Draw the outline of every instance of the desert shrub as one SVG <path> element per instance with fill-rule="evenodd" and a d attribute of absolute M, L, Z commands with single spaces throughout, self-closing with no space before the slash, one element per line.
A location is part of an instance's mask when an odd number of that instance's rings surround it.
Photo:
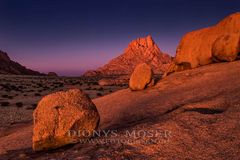
<path fill-rule="evenodd" d="M 89 87 L 84 90 L 91 90 L 93 88 Z"/>
<path fill-rule="evenodd" d="M 21 90 L 25 88 L 22 86 L 18 86 L 18 89 L 22 89 Z"/>
<path fill-rule="evenodd" d="M 1 102 L 1 106 L 9 106 L 11 104 L 8 102 Z"/>
<path fill-rule="evenodd" d="M 44 90 L 49 90 L 51 88 L 47 86 L 46 87 L 45 85 Z"/>
<path fill-rule="evenodd" d="M 41 94 L 40 93 L 36 93 L 33 95 L 37 96 L 41 96 Z"/>
<path fill-rule="evenodd" d="M 97 96 L 102 96 L 102 93 L 97 93 Z"/>
<path fill-rule="evenodd" d="M 103 87 L 101 87 L 97 89 L 99 90 L 97 91 L 103 91 L 104 90 Z"/>
<path fill-rule="evenodd" d="M 20 108 L 21 107 L 23 107 L 23 103 L 22 102 L 18 102 L 17 101 L 16 106 Z"/>
<path fill-rule="evenodd" d="M 32 103 L 32 109 L 35 109 L 36 108 L 38 104 L 34 103 L 33 105 Z"/>
<path fill-rule="evenodd" d="M 8 92 L 11 91 L 11 88 L 9 83 L 5 84 L 1 84 L 2 88 L 6 91 Z"/>
<path fill-rule="evenodd" d="M 13 85 L 9 86 L 11 87 L 11 90 L 20 91 L 20 88 L 19 90 L 18 86 Z"/>
<path fill-rule="evenodd" d="M 58 87 L 64 87 L 64 83 L 59 83 Z"/>
<path fill-rule="evenodd" d="M 98 85 L 98 82 L 92 82 L 93 85 Z"/>
<path fill-rule="evenodd" d="M 44 86 L 40 83 L 37 83 L 38 88 L 42 87 Z"/>
<path fill-rule="evenodd" d="M 9 99 L 13 99 L 13 96 L 8 96 L 7 98 Z"/>
<path fill-rule="evenodd" d="M 8 98 L 8 95 L 2 95 L 2 98 Z"/>
<path fill-rule="evenodd" d="M 33 104 L 29 107 L 25 108 L 28 110 L 32 110 L 36 109 L 37 105 L 38 104 L 33 103 L 35 104 Z"/>

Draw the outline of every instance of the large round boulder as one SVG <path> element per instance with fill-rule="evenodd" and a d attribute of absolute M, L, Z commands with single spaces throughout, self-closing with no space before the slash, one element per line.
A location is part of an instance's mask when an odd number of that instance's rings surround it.
<path fill-rule="evenodd" d="M 130 78 L 129 85 L 130 89 L 133 90 L 143 90 L 146 86 L 153 85 L 154 83 L 153 77 L 152 79 L 153 73 L 151 68 L 148 64 L 144 63 L 140 63 L 142 64 L 137 65 L 132 74 Z"/>
<path fill-rule="evenodd" d="M 69 144 L 76 143 L 83 139 L 89 138 L 98 126 L 100 118 L 96 107 L 89 97 L 80 90 L 78 89 L 72 89 L 65 92 L 64 91 L 58 92 L 45 96 L 39 103 L 33 114 L 34 121 L 33 136 L 33 150 L 37 151 L 57 148 Z"/>
<path fill-rule="evenodd" d="M 238 55 L 240 52 L 240 34 L 229 34 L 231 35 L 226 35 L 222 36 L 215 41 L 212 48 L 213 60 L 217 62 L 222 61 L 232 61 L 236 60 Z"/>

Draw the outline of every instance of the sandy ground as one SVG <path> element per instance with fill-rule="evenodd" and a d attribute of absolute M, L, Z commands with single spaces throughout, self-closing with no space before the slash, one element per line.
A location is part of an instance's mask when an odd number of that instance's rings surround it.
<path fill-rule="evenodd" d="M 105 130 L 116 131 L 117 135 L 113 136 L 96 136 L 89 142 L 68 146 L 55 150 L 44 152 L 33 152 L 31 146 L 32 124 L 15 124 L 6 131 L 7 134 L 0 138 L 0 150 L 2 154 L 0 158 L 5 159 L 43 159 L 126 159 L 231 159 L 235 160 L 239 159 L 240 151 L 240 127 L 239 123 L 240 119 L 240 61 L 235 62 L 214 64 L 195 69 L 172 74 L 158 82 L 154 87 L 141 91 L 132 92 L 128 89 L 121 90 L 113 93 L 93 100 L 97 107 L 101 117 L 100 128 L 101 131 Z M 137 134 L 126 135 L 128 132 Z M 151 130 L 151 134 L 144 134 L 149 132 Z M 108 140 L 108 142 L 100 140 Z"/>
<path fill-rule="evenodd" d="M 72 88 L 77 88 L 81 89 L 92 98 L 100 97 L 108 94 L 120 89 L 127 88 L 127 85 L 113 86 L 98 86 L 98 78 L 88 78 L 78 77 L 74 78 L 64 77 L 57 77 L 35 76 L 29 76 L 7 75 L 0 75 L 0 136 L 4 134 L 4 130 L 18 124 L 23 124 L 27 123 L 32 122 L 32 115 L 33 111 L 36 107 L 40 99 L 45 95 L 62 90 L 66 90 Z"/>

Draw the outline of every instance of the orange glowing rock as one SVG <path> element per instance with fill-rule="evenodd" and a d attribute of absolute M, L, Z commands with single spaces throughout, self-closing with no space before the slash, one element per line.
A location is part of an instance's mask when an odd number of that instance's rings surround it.
<path fill-rule="evenodd" d="M 238 33 L 236 34 L 231 34 L 223 36 L 217 39 L 213 45 L 212 50 L 213 57 L 216 62 L 221 61 L 234 61 L 237 57 L 240 52 L 240 34 Z"/>
<path fill-rule="evenodd" d="M 131 90 L 141 90 L 145 88 L 146 86 L 150 86 L 154 85 L 154 81 L 152 77 L 153 75 L 152 69 L 151 68 L 148 64 L 144 63 L 137 65 L 132 74 L 129 82 L 129 86 Z"/>
<path fill-rule="evenodd" d="M 227 17 L 220 22 L 216 25 L 211 27 L 206 28 L 190 32 L 185 35 L 180 42 L 177 48 L 176 55 L 174 62 L 175 66 L 172 65 L 168 70 L 168 73 L 176 71 L 180 71 L 185 69 L 194 68 L 212 63 L 213 63 L 216 58 L 220 61 L 232 61 L 236 59 L 238 53 L 239 54 L 239 47 L 240 27 L 239 29 L 240 23 L 240 11 Z M 226 40 L 226 36 L 231 38 L 228 40 Z M 231 44 L 226 46 L 227 43 L 231 43 Z M 220 38 L 224 36 L 225 38 Z M 187 63 L 187 68 L 186 66 Z"/>
<path fill-rule="evenodd" d="M 46 150 L 60 147 L 68 144 L 77 143 L 81 139 L 90 138 L 91 134 L 84 135 L 76 134 L 82 131 L 92 133 L 98 126 L 100 118 L 96 107 L 89 97 L 80 90 L 76 89 L 74 89 L 64 92 L 59 92 L 48 95 L 43 98 L 39 103 L 33 115 L 34 119 L 33 140 L 33 150 L 38 151 L 42 150 Z"/>
<path fill-rule="evenodd" d="M 113 59 L 108 63 L 102 67 L 101 67 L 95 71 L 89 71 L 84 74 L 85 76 L 102 75 L 121 75 L 125 74 L 130 75 L 133 71 L 136 66 L 141 63 L 148 63 L 156 74 L 163 73 L 164 73 L 169 66 L 170 63 L 172 59 L 169 55 L 162 52 L 154 41 L 151 36 L 146 36 L 148 37 L 139 38 L 135 40 L 132 41 L 125 50 L 123 54 Z"/>

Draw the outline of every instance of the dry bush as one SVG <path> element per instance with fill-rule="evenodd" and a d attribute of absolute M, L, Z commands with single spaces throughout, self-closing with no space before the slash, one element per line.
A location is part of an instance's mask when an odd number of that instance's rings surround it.
<path fill-rule="evenodd" d="M 21 107 L 23 107 L 23 103 L 22 102 L 18 102 L 17 101 L 16 106 L 20 108 Z"/>
<path fill-rule="evenodd" d="M 11 103 L 4 101 L 6 102 L 1 102 L 1 106 L 9 106 L 10 104 Z"/>

